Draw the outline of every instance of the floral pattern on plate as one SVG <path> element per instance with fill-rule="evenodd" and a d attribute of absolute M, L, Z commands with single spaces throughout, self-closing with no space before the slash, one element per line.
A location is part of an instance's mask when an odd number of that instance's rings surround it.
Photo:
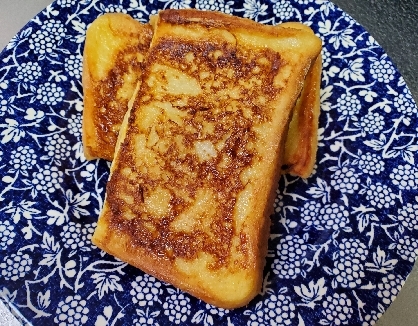
<path fill-rule="evenodd" d="M 159 0 L 140 1 L 57 0 L 33 19 L 14 37 L 0 56 L 0 297 L 21 320 L 37 325 L 54 322 L 60 325 L 236 325 L 373 325 L 395 298 L 414 264 L 418 251 L 418 193 L 417 140 L 418 110 L 404 81 L 388 57 L 372 37 L 348 15 L 327 0 L 262 1 L 254 0 Z M 262 291 L 248 306 L 233 310 L 219 309 L 198 300 L 100 251 L 90 241 L 103 200 L 110 165 L 103 160 L 85 161 L 81 141 L 82 95 L 82 54 L 86 28 L 98 16 L 107 12 L 125 12 L 143 22 L 162 8 L 189 8 L 222 11 L 268 24 L 276 24 L 286 21 L 300 21 L 310 26 L 323 41 L 323 65 L 318 159 L 314 175 L 307 180 L 283 175 L 278 187 Z"/>

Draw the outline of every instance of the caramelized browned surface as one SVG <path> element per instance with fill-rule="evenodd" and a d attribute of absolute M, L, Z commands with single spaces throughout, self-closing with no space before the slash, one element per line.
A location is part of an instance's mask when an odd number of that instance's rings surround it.
<path fill-rule="evenodd" d="M 122 127 L 107 189 L 105 203 L 93 239 L 96 245 L 114 255 L 210 303 L 227 308 L 242 306 L 255 296 L 260 289 L 268 236 L 269 216 L 280 170 L 283 147 L 291 112 L 308 69 L 320 50 L 320 41 L 312 35 L 299 30 L 274 28 L 223 14 L 188 10 L 169 10 L 160 12 L 155 32 L 147 58 L 140 92 Z"/>
<path fill-rule="evenodd" d="M 84 55 L 83 78 L 84 102 L 83 133 L 83 142 L 86 158 L 91 159 L 96 158 L 113 159 L 115 145 L 123 117 L 128 108 L 128 101 L 132 96 L 137 83 L 141 81 L 142 68 L 142 62 L 151 42 L 152 34 L 151 27 L 137 22 L 128 15 L 120 14 L 107 14 L 100 17 L 92 24 L 87 33 Z"/>
<path fill-rule="evenodd" d="M 127 30 L 132 23 L 125 15 L 111 14 L 107 17 L 120 22 L 118 28 L 111 28 L 110 22 L 103 28 L 94 30 L 95 35 L 98 39 L 107 38 L 110 31 L 112 36 L 120 38 L 122 42 L 111 43 L 110 47 L 116 47 L 112 51 L 117 50 L 117 54 L 105 79 L 101 80 L 95 80 L 91 93 L 85 92 L 87 97 L 91 97 L 94 102 L 94 111 L 90 119 L 95 132 L 94 143 L 86 143 L 88 158 L 103 158 L 109 160 L 113 160 L 114 148 L 122 119 L 128 108 L 129 96 L 133 94 L 134 83 L 140 81 L 143 66 L 138 59 L 138 54 L 143 55 L 147 52 L 151 37 L 146 29 L 145 34 L 138 36 L 144 40 L 140 43 L 125 38 L 130 36 Z M 311 68 L 304 83 L 304 87 L 295 107 L 285 148 L 285 153 L 283 165 L 283 172 L 307 178 L 312 172 L 316 157 L 318 120 L 319 112 L 319 98 L 321 67 L 320 59 L 317 59 L 315 66 Z M 302 29 L 312 33 L 310 28 L 300 23 L 291 22 L 278 25 L 283 27 Z M 138 22 L 138 30 L 133 34 L 132 38 L 138 38 L 137 33 L 142 31 L 143 27 Z M 117 96 L 123 86 L 127 88 L 125 97 Z M 104 60 L 97 56 L 96 61 Z M 260 71 L 259 76 L 264 72 Z M 248 76 L 239 76 L 243 78 Z"/>
<path fill-rule="evenodd" d="M 135 46 L 131 46 L 118 53 L 117 57 L 115 61 L 115 65 L 106 79 L 97 83 L 94 88 L 95 98 L 95 107 L 100 113 L 95 116 L 94 124 L 98 135 L 97 142 L 97 147 L 100 153 L 94 154 L 108 160 L 113 159 L 115 145 L 123 117 L 127 110 L 129 98 L 117 99 L 117 92 L 124 83 L 123 77 L 130 69 L 132 74 L 135 74 L 137 78 L 135 82 L 139 81 L 142 70 L 141 64 L 136 59 L 136 52 L 141 51 L 141 49 Z M 131 84 L 130 92 L 132 96 L 135 84 Z M 146 51 L 144 48 L 142 51 Z"/>
<path fill-rule="evenodd" d="M 147 63 L 152 67 L 161 63 L 184 72 L 195 79 L 204 90 L 201 94 L 185 98 L 183 94 L 155 94 L 143 97 L 135 103 L 135 109 L 161 101 L 165 103 L 183 103 L 175 108 L 181 121 L 172 120 L 160 111 L 157 123 L 152 124 L 147 141 L 154 137 L 151 148 L 154 152 L 152 165 L 158 166 L 154 171 L 140 169 L 151 164 L 147 162 L 137 167 L 136 162 L 148 159 L 135 154 L 139 142 L 137 133 L 129 133 L 120 151 L 127 154 L 120 157 L 119 165 L 129 167 L 129 173 L 123 169 L 115 171 L 108 186 L 108 203 L 115 217 L 110 223 L 111 227 L 123 228 L 137 244 L 147 248 L 152 256 L 196 258 L 196 254 L 202 251 L 215 256 L 213 268 L 227 263 L 230 258 L 232 241 L 234 235 L 233 214 L 237 195 L 245 187 L 239 176 L 248 166 L 261 159 L 255 147 L 257 136 L 251 126 L 271 121 L 270 101 L 281 89 L 272 86 L 272 80 L 281 65 L 279 55 L 268 50 L 256 51 L 240 50 L 236 51 L 225 44 L 187 41 L 174 43 L 168 39 L 163 39 L 152 50 Z M 196 201 L 196 195 L 202 188 L 207 196 L 208 211 L 203 212 L 205 219 L 193 226 L 187 234 L 182 230 L 176 231 L 171 225 Z M 170 193 L 170 208 L 162 218 L 157 220 L 147 212 L 146 205 L 141 205 L 156 186 Z M 121 193 L 128 198 L 132 198 L 134 204 L 128 207 L 125 202 L 117 200 Z M 142 87 L 141 94 L 152 94 L 154 85 L 147 84 Z M 237 251 L 246 252 L 246 238 L 244 233 Z M 126 220 L 125 210 L 141 219 Z M 205 149 L 201 155 L 195 148 L 200 146 Z M 163 75 L 150 75 L 160 79 L 163 84 Z M 215 51 L 223 52 L 221 56 L 216 59 Z M 193 53 L 195 59 L 188 63 L 188 58 Z M 147 222 L 154 226 L 151 233 Z M 139 111 L 136 120 L 142 120 Z M 139 126 L 141 132 L 148 132 Z"/>

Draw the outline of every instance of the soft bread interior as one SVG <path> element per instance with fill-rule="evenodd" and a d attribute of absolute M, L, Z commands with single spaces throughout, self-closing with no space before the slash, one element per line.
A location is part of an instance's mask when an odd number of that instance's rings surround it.
<path fill-rule="evenodd" d="M 190 10 L 168 10 L 160 12 L 155 23 L 154 35 L 145 62 L 142 83 L 136 98 L 124 119 L 107 189 L 104 205 L 92 241 L 99 247 L 113 255 L 211 304 L 225 308 L 235 308 L 247 304 L 260 290 L 270 224 L 269 216 L 282 162 L 284 145 L 293 107 L 300 93 L 309 68 L 320 52 L 322 42 L 311 33 L 300 29 L 265 26 L 252 21 L 219 13 Z"/>

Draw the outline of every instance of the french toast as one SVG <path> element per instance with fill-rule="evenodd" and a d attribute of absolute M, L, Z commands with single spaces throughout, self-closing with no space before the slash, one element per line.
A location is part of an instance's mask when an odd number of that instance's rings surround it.
<path fill-rule="evenodd" d="M 285 28 L 262 25 L 253 21 L 216 12 L 205 12 L 188 9 L 160 11 L 154 22 L 154 33 L 144 65 L 142 85 L 123 121 L 111 166 L 104 204 L 92 240 L 95 245 L 120 259 L 213 305 L 229 309 L 245 306 L 261 289 L 274 196 L 281 170 L 284 147 L 292 110 L 301 91 L 306 74 L 321 50 L 321 41 L 312 33 L 297 28 Z"/>
<path fill-rule="evenodd" d="M 321 58 L 317 59 L 315 65 L 311 67 L 305 80 L 303 90 L 295 108 L 287 139 L 283 164 L 283 172 L 307 178 L 312 172 L 316 156 L 318 119 L 319 113 L 319 97 L 321 68 Z M 86 104 L 85 113 L 85 125 L 90 125 L 85 131 L 95 131 L 93 136 L 84 136 L 86 156 L 88 159 L 101 158 L 109 160 L 113 159 L 116 138 L 125 113 L 128 109 L 127 104 L 128 99 L 134 92 L 133 85 L 123 91 L 124 100 L 116 105 L 114 96 L 109 96 L 100 100 L 106 110 L 99 110 L 92 100 L 102 92 L 101 87 L 107 87 L 107 83 L 96 83 L 95 88 L 85 89 L 85 100 Z M 109 34 L 113 37 L 118 37 L 118 33 L 111 33 L 111 24 L 100 24 L 100 28 L 90 28 L 88 37 L 86 41 L 87 46 L 84 54 L 89 59 L 85 63 L 84 69 L 88 72 L 90 63 L 95 55 L 89 52 L 91 40 L 107 38 Z M 108 69 L 115 73 L 122 73 L 131 80 L 140 80 L 141 71 L 137 69 L 126 70 Z M 131 25 L 132 21 L 122 14 L 106 14 L 107 19 L 118 21 L 120 27 L 123 23 Z M 290 22 L 279 25 L 283 27 L 302 29 L 312 32 L 310 28 L 300 23 Z M 119 42 L 113 42 L 106 47 L 105 51 L 116 51 L 111 46 L 117 47 L 120 53 L 124 50 Z M 139 28 L 147 28 L 146 36 L 142 42 L 144 46 L 141 50 L 141 55 L 151 40 L 147 26 Z M 112 93 L 106 92 L 106 94 L 116 94 L 116 87 L 123 87 L 123 84 L 114 84 Z M 92 78 L 87 73 L 84 80 L 87 84 Z M 95 63 L 99 64 L 102 59 L 99 55 Z M 101 126 L 101 125 L 105 125 L 107 132 Z M 106 124 L 102 124 L 102 120 L 106 120 Z M 111 121 L 106 117 L 111 116 Z M 119 62 L 115 60 L 115 66 Z M 96 22 L 91 26 L 95 27 Z M 153 24 L 151 16 L 151 26 Z M 130 44 L 126 42 L 122 44 Z"/>
<path fill-rule="evenodd" d="M 312 173 L 316 160 L 316 156 L 318 144 L 318 125 L 320 110 L 320 90 L 322 66 L 322 57 L 320 53 L 310 68 L 306 77 L 302 91 L 295 105 L 286 140 L 282 169 L 282 173 L 287 173 L 305 178 L 309 177 Z M 313 33 L 312 29 L 305 25 L 297 22 L 288 22 L 281 25 L 283 27 L 303 29 L 305 31 Z"/>
<path fill-rule="evenodd" d="M 152 38 L 152 30 L 149 24 L 143 24 L 135 20 L 126 14 L 119 13 L 103 14 L 93 22 L 87 30 L 85 46 L 83 56 L 83 71 L 82 78 L 84 101 L 84 106 L 82 128 L 82 139 L 85 158 L 89 160 L 96 158 L 113 159 L 114 149 L 119 132 L 120 125 L 127 110 L 128 103 L 137 85 L 141 80 L 141 75 L 143 70 L 142 63 L 147 52 Z"/>
<path fill-rule="evenodd" d="M 318 126 L 320 110 L 320 89 L 322 65 L 322 57 L 319 55 L 310 69 L 306 77 L 302 91 L 295 105 L 286 140 L 282 170 L 283 173 L 290 174 L 304 178 L 308 178 L 312 174 L 316 160 L 317 149 L 318 145 Z"/>

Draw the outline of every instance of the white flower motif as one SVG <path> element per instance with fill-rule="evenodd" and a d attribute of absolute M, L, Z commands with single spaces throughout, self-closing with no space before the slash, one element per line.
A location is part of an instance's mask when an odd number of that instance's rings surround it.
<path fill-rule="evenodd" d="M 289 1 L 283 0 L 285 1 L 279 1 L 274 3 L 273 6 L 273 13 L 282 20 L 289 20 L 294 14 L 294 9 L 292 5 Z"/>
<path fill-rule="evenodd" d="M 418 230 L 418 204 L 414 204 L 408 203 L 406 205 L 399 209 L 398 210 L 398 218 L 397 216 L 398 221 L 402 223 L 402 225 L 410 230 Z"/>
<path fill-rule="evenodd" d="M 48 156 L 54 159 L 55 160 L 62 160 L 69 156 L 71 152 L 71 146 L 69 141 L 64 133 L 57 133 L 47 138 L 47 140 L 44 149 Z"/>
<path fill-rule="evenodd" d="M 35 51 L 34 52 L 43 56 L 52 53 L 55 48 L 61 44 L 63 40 L 66 36 L 66 29 L 63 24 L 59 21 L 55 20 L 51 20 L 45 22 L 40 29 L 31 35 L 29 39 L 29 48 Z"/>
<path fill-rule="evenodd" d="M 221 11 L 228 14 L 232 14 L 233 8 L 232 9 L 233 1 L 229 1 L 225 2 L 225 0 L 221 0 L 217 1 L 213 0 L 196 0 L 196 9 L 204 10 L 217 11 Z"/>
<path fill-rule="evenodd" d="M 316 228 L 317 227 L 321 228 L 321 219 L 317 217 L 319 213 L 321 208 L 321 203 L 314 201 L 306 201 L 300 211 L 300 214 L 302 222 L 307 225 L 308 228 L 312 227 Z"/>
<path fill-rule="evenodd" d="M 374 98 L 377 98 L 378 96 L 379 95 L 375 92 L 370 90 L 361 90 L 359 93 L 359 95 L 363 97 L 365 101 L 370 103 L 373 102 Z"/>
<path fill-rule="evenodd" d="M 353 39 L 352 35 L 353 31 L 352 29 L 345 29 L 337 33 L 333 34 L 329 41 L 333 44 L 335 50 L 337 50 L 342 46 L 345 48 L 354 47 L 357 45 L 356 44 L 353 40 Z"/>
<path fill-rule="evenodd" d="M 166 301 L 163 305 L 164 313 L 168 317 L 170 322 L 178 325 L 184 323 L 187 319 L 190 313 L 191 306 L 190 303 L 190 298 L 186 295 L 178 290 L 168 289 L 169 294 Z"/>
<path fill-rule="evenodd" d="M 418 254 L 418 241 L 414 238 L 407 236 L 403 237 L 405 238 L 399 238 L 397 246 L 396 244 L 397 252 L 401 257 L 401 258 L 410 262 L 410 263 L 414 263 L 416 258 Z"/>
<path fill-rule="evenodd" d="M 354 194 L 359 188 L 359 181 L 358 174 L 356 173 L 354 168 L 346 166 L 341 167 L 336 169 L 334 173 L 331 178 L 331 184 L 336 190 L 340 190 L 343 193 Z"/>
<path fill-rule="evenodd" d="M 19 65 L 16 72 L 17 74 L 17 78 L 21 81 L 25 83 L 32 83 L 36 81 L 42 75 L 41 68 L 38 62 L 24 62 Z"/>
<path fill-rule="evenodd" d="M 244 17 L 248 18 L 253 19 L 258 22 L 259 16 L 265 16 L 267 13 L 268 5 L 264 4 L 261 4 L 260 1 L 256 0 L 245 0 L 243 5 L 244 13 Z"/>
<path fill-rule="evenodd" d="M 5 249 L 14 242 L 14 238 L 16 234 L 14 231 L 14 226 L 10 224 L 11 223 L 7 220 L 3 221 L 5 222 L 0 221 L 0 250 L 4 250 Z"/>
<path fill-rule="evenodd" d="M 381 158 L 382 157 L 378 155 L 373 153 L 363 153 L 365 154 L 361 154 L 358 160 L 356 160 L 362 172 L 366 173 L 370 175 L 375 175 L 379 174 L 384 171 L 385 163 Z"/>
<path fill-rule="evenodd" d="M 12 151 L 10 164 L 11 163 L 15 171 L 21 171 L 23 175 L 28 176 L 27 171 L 31 170 L 35 165 L 37 156 L 36 155 L 34 149 L 33 149 L 28 146 L 19 146 L 18 148 Z"/>
<path fill-rule="evenodd" d="M 352 61 L 349 61 L 348 66 L 349 67 L 345 68 L 340 72 L 339 77 L 345 79 L 343 80 L 349 81 L 350 79 L 356 82 L 364 82 L 365 78 L 364 77 L 365 73 L 363 69 L 363 58 L 358 58 Z"/>
<path fill-rule="evenodd" d="M 347 259 L 341 258 L 334 262 L 334 269 L 332 270 L 335 277 L 334 281 L 344 288 L 355 288 L 361 285 L 362 280 L 365 276 L 363 263 L 361 263 L 359 259 L 351 257 Z"/>
<path fill-rule="evenodd" d="M 323 306 L 324 310 L 322 312 L 325 318 L 319 322 L 323 325 L 347 325 L 350 319 L 353 312 L 352 304 L 350 300 L 345 293 L 339 294 L 335 293 L 331 296 L 327 296 L 326 300 L 323 302 Z"/>
<path fill-rule="evenodd" d="M 318 217 L 321 221 L 321 225 L 327 229 L 331 230 L 331 229 L 335 231 L 343 228 L 349 225 L 349 218 L 348 220 L 349 213 L 344 206 L 339 205 L 338 203 L 334 202 L 335 203 L 327 204 L 321 208 Z"/>
<path fill-rule="evenodd" d="M 75 79 L 79 79 L 81 78 L 82 64 L 82 56 L 78 54 L 76 55 L 72 54 L 65 58 L 65 66 L 66 70 L 70 76 L 77 78 Z"/>
<path fill-rule="evenodd" d="M 55 83 L 47 82 L 45 84 L 41 84 L 37 90 L 37 92 L 36 99 L 37 99 L 43 104 L 52 105 L 56 105 L 60 102 L 61 102 L 65 94 L 62 88 Z"/>
<path fill-rule="evenodd" d="M 88 319 L 89 307 L 88 309 L 86 300 L 82 299 L 80 295 L 76 295 L 74 296 L 68 296 L 64 301 L 60 301 L 56 310 L 56 315 L 54 319 L 54 322 L 61 326 L 73 325 L 76 326 L 82 325 L 86 323 Z"/>
<path fill-rule="evenodd" d="M 324 36 L 329 34 L 331 32 L 332 28 L 332 24 L 330 20 L 327 20 L 323 21 L 319 21 L 318 24 L 318 30 L 320 34 L 324 35 Z"/>
<path fill-rule="evenodd" d="M 290 297 L 280 294 L 276 295 L 271 293 L 264 301 L 257 305 L 254 311 L 248 310 L 243 313 L 250 316 L 247 325 L 250 326 L 278 325 L 291 325 L 293 320 L 296 316 L 295 312 L 296 308 Z"/>
<path fill-rule="evenodd" d="M 75 0 L 57 0 L 57 4 L 61 6 L 62 7 L 70 7 L 75 5 L 77 1 Z"/>
<path fill-rule="evenodd" d="M 0 116 L 2 116 L 6 113 L 13 113 L 14 111 L 12 107 L 11 108 L 11 104 L 10 100 L 5 99 L 2 95 L 1 93 L 0 96 Z"/>
<path fill-rule="evenodd" d="M 366 197 L 370 204 L 377 207 L 378 208 L 384 208 L 382 207 L 388 208 L 393 205 L 395 204 L 395 200 L 396 196 L 389 187 L 379 182 L 377 183 L 368 185 L 368 187 L 366 191 Z"/>
<path fill-rule="evenodd" d="M 82 124 L 80 115 L 75 115 L 73 114 L 68 120 L 68 129 L 69 133 L 77 137 L 81 136 Z"/>
<path fill-rule="evenodd" d="M 3 276 L 5 280 L 10 280 L 15 281 L 23 277 L 31 270 L 32 260 L 28 254 L 25 254 L 20 251 L 15 254 L 12 254 L 9 256 L 4 257 L 3 261 L 0 265 L 1 276 Z"/>
<path fill-rule="evenodd" d="M 364 315 L 364 320 L 362 326 L 366 326 L 375 325 L 375 324 L 377 321 L 383 314 L 382 312 L 377 312 L 373 310 L 368 314 L 365 317 Z"/>
<path fill-rule="evenodd" d="M 219 308 L 209 304 L 206 304 L 206 309 L 213 315 L 217 315 L 221 317 L 229 313 L 229 310 L 227 309 Z"/>
<path fill-rule="evenodd" d="M 383 130 L 385 124 L 384 117 L 380 114 L 377 112 L 371 112 L 360 118 L 360 126 L 363 132 L 366 133 L 378 133 Z"/>
<path fill-rule="evenodd" d="M 378 297 L 382 298 L 383 303 L 387 304 L 387 305 L 393 302 L 402 287 L 404 283 L 404 281 L 400 276 L 392 275 L 394 274 L 389 274 L 389 275 L 382 278 L 382 282 L 378 284 L 377 289 L 378 287 L 378 294 L 377 292 Z"/>
<path fill-rule="evenodd" d="M 399 94 L 394 100 L 393 104 L 395 108 L 396 108 L 398 112 L 407 116 L 416 116 L 418 112 L 418 109 L 413 100 L 411 94 L 405 93 L 407 94 Z"/>
<path fill-rule="evenodd" d="M 32 184 L 34 188 L 38 191 L 42 193 L 52 193 L 61 188 L 61 184 L 63 181 L 63 175 L 64 175 L 62 171 L 58 170 L 58 167 L 54 166 L 50 166 L 46 165 L 37 172 L 33 172 L 33 177 Z"/>
<path fill-rule="evenodd" d="M 392 64 L 388 59 L 386 55 L 384 55 L 378 60 L 375 58 L 372 59 L 372 63 L 370 67 L 370 72 L 373 78 L 380 82 L 388 83 L 394 79 L 395 69 Z"/>
<path fill-rule="evenodd" d="M 405 190 L 418 189 L 418 168 L 410 164 L 404 165 L 398 165 L 393 171 L 390 175 L 390 179 L 392 179 L 393 184 L 399 187 L 399 189 Z"/>
<path fill-rule="evenodd" d="M 163 8 L 166 9 L 166 8 L 177 9 L 181 9 L 190 8 L 191 0 L 158 0 L 165 3 Z"/>
<path fill-rule="evenodd" d="M 108 13 L 127 13 L 127 9 L 122 5 L 117 5 L 111 4 L 103 10 L 105 11 L 103 12 Z"/>
<path fill-rule="evenodd" d="M 349 117 L 358 114 L 361 108 L 361 103 L 357 96 L 356 95 L 349 92 L 345 92 L 347 93 L 341 95 L 341 97 L 337 99 L 337 111 L 341 113 L 341 117 Z"/>
<path fill-rule="evenodd" d="M 283 197 L 279 192 L 275 198 L 274 202 L 274 206 L 275 212 L 280 212 L 282 209 L 284 205 L 283 201 Z"/>
<path fill-rule="evenodd" d="M 295 279 L 302 271 L 302 265 L 301 261 L 306 255 L 307 246 L 302 238 L 296 235 L 294 236 L 288 235 L 282 238 L 277 246 L 277 258 L 273 262 L 272 267 L 275 274 L 279 275 L 280 278 L 287 279 Z"/>
<path fill-rule="evenodd" d="M 133 303 L 138 305 L 142 307 L 145 306 L 151 306 L 156 302 L 160 301 L 159 297 L 162 293 L 162 288 L 161 290 L 162 283 L 153 277 L 147 274 L 146 274 L 135 277 L 137 278 L 131 284 L 132 288 L 130 292 L 132 299 Z"/>
<path fill-rule="evenodd" d="M 325 68 L 329 66 L 332 60 L 330 51 L 324 46 L 322 49 L 321 53 L 322 57 L 322 62 L 323 68 Z"/>
<path fill-rule="evenodd" d="M 318 9 L 322 12 L 327 16 L 330 14 L 330 11 L 334 11 L 335 10 L 335 6 L 331 1 L 327 0 L 316 0 L 315 3 L 320 5 L 320 9 Z"/>
<path fill-rule="evenodd" d="M 94 232 L 95 228 L 97 224 L 95 222 L 91 224 L 81 225 L 83 224 L 75 223 L 70 221 L 63 226 L 63 231 L 59 234 L 64 243 L 64 247 L 69 249 L 74 250 L 80 249 L 84 251 L 90 251 L 91 243 L 91 238 Z"/>

